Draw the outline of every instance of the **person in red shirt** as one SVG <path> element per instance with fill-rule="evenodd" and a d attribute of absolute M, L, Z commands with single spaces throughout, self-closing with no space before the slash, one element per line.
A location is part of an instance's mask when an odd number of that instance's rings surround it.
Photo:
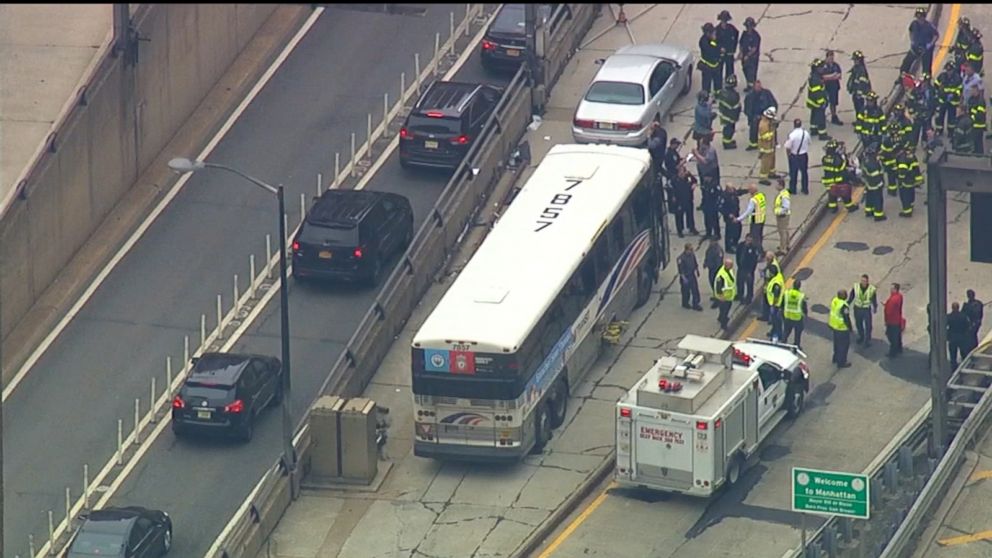
<path fill-rule="evenodd" d="M 887 356 L 890 358 L 902 353 L 903 349 L 902 342 L 902 333 L 905 327 L 905 320 L 902 313 L 903 297 L 900 291 L 900 285 L 894 282 L 891 287 L 889 298 L 884 303 L 884 318 L 886 335 L 890 345 L 890 348 Z"/>

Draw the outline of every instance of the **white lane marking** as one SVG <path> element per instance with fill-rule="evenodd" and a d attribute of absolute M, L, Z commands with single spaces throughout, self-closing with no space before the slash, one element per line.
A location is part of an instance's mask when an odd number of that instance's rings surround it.
<path fill-rule="evenodd" d="M 245 499 L 217 537 L 204 556 L 206 558 L 212 558 L 218 554 L 221 543 L 235 527 L 239 518 L 244 514 L 265 478 L 263 476 Z M 481 41 L 492 19 L 499 10 L 494 10 L 489 16 L 489 21 L 485 22 L 478 33 L 474 36 L 466 49 L 448 72 L 441 78 L 447 80 L 451 79 L 469 59 Z M 393 139 L 374 164 L 356 185 L 355 189 L 360 190 L 364 188 L 393 152 L 398 144 L 398 134 Z M 280 283 L 275 283 L 266 295 L 268 297 L 280 288 Z M 245 323 L 253 320 L 255 316 L 250 316 Z M 259 307 L 264 306 L 264 302 L 259 304 Z M 116 490 L 116 487 L 111 487 L 111 490 Z"/>
<path fill-rule="evenodd" d="M 2 392 L 2 398 L 5 402 L 41 357 L 80 311 L 119 263 L 137 243 L 152 224 L 178 194 L 190 178 L 191 172 L 181 175 L 173 187 L 122 246 L 56 326 L 32 353 Z M 304 24 L 245 97 L 221 128 L 196 158 L 204 161 L 222 140 L 261 90 L 285 61 L 323 12 L 325 8 L 318 6 Z"/>

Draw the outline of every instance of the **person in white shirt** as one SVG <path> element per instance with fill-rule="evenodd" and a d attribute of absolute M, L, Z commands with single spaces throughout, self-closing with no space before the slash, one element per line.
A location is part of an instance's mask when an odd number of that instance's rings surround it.
<path fill-rule="evenodd" d="M 787 152 L 790 179 L 788 191 L 792 194 L 797 194 L 797 175 L 801 174 L 802 193 L 808 195 L 809 191 L 808 164 L 808 153 L 811 137 L 808 131 L 803 128 L 801 120 L 797 118 L 794 122 L 794 129 L 789 135 L 783 147 Z"/>
<path fill-rule="evenodd" d="M 791 201 L 790 192 L 786 190 L 784 180 L 780 178 L 776 185 L 777 195 L 774 201 L 773 210 L 779 235 L 779 244 L 777 252 L 778 255 L 785 255 L 789 249 L 789 229 L 791 210 Z"/>

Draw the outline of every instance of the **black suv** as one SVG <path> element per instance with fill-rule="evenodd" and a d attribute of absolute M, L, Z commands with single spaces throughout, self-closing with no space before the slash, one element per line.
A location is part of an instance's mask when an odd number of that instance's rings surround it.
<path fill-rule="evenodd" d="M 480 46 L 481 61 L 484 68 L 491 70 L 505 69 L 514 71 L 526 58 L 525 4 L 504 4 L 499 11 L 486 31 Z M 550 19 L 553 9 L 558 4 L 538 4 L 537 16 L 547 23 Z"/>
<path fill-rule="evenodd" d="M 497 104 L 503 91 L 491 85 L 443 81 L 437 81 L 432 84 L 415 105 L 400 132 L 400 163 L 405 168 L 412 165 L 452 168 L 457 167 L 481 132 Z"/>
<path fill-rule="evenodd" d="M 409 200 L 399 194 L 366 190 L 345 190 L 331 189 L 316 199 L 292 243 L 292 274 L 295 279 L 314 277 L 323 278 L 361 280 L 373 285 L 377 284 L 390 257 L 407 249 L 413 237 L 413 213 Z"/>
<path fill-rule="evenodd" d="M 227 353 L 205 353 L 192 361 L 195 365 L 172 403 L 172 430 L 179 437 L 192 428 L 208 431 L 223 431 L 249 442 L 253 436 L 255 419 L 266 407 L 280 404 L 283 396 L 282 369 L 280 360 L 274 357 L 260 355 Z"/>
<path fill-rule="evenodd" d="M 96 556 L 103 556 L 115 558 L 157 558 L 165 555 L 170 551 L 172 540 L 172 521 L 165 512 L 134 506 L 119 508 L 107 508 L 92 511 L 83 517 L 84 521 L 74 535 L 64 556 L 68 558 L 80 558 Z"/>

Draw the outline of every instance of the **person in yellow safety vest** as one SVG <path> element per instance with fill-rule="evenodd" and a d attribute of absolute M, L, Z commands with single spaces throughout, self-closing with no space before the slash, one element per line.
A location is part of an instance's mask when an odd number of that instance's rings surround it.
<path fill-rule="evenodd" d="M 852 327 L 849 306 L 847 299 L 847 292 L 840 288 L 831 303 L 829 314 L 828 324 L 833 334 L 833 355 L 832 362 L 837 364 L 838 368 L 846 368 L 851 366 L 847 358 L 850 345 L 850 331 Z"/>
<path fill-rule="evenodd" d="M 783 324 L 782 321 L 782 308 L 785 290 L 784 277 L 780 272 L 770 280 L 766 286 L 765 291 L 765 295 L 769 310 L 769 320 L 771 328 L 768 333 L 769 339 L 774 342 L 778 342 L 782 337 Z"/>
<path fill-rule="evenodd" d="M 768 287 L 776 277 L 781 277 L 784 283 L 784 277 L 782 274 L 782 269 L 778 259 L 772 251 L 765 251 L 765 265 L 763 273 L 764 282 L 763 287 L 763 292 L 767 293 Z M 770 321 L 770 308 L 768 299 L 764 297 L 762 305 L 762 311 L 761 316 L 757 319 L 760 321 Z"/>
<path fill-rule="evenodd" d="M 760 164 L 759 171 L 759 183 L 765 185 L 771 185 L 770 179 L 778 176 L 775 170 L 776 163 L 775 156 L 777 141 L 777 124 L 776 117 L 777 111 L 775 107 L 768 107 L 763 113 L 758 125 L 758 138 L 759 160 Z"/>
<path fill-rule="evenodd" d="M 747 187 L 750 195 L 747 207 L 736 220 L 738 223 L 742 223 L 746 220 L 750 219 L 750 228 L 749 233 L 752 237 L 753 242 L 762 248 L 763 244 L 763 230 L 766 219 L 767 205 L 765 194 L 758 191 L 757 186 L 752 184 Z"/>
<path fill-rule="evenodd" d="M 877 221 L 882 221 L 886 219 L 884 212 L 884 197 L 883 193 L 884 183 L 884 177 L 883 168 L 877 156 L 877 145 L 869 144 L 864 150 L 860 158 L 860 166 L 866 190 L 865 195 L 865 217 L 873 217 Z"/>
<path fill-rule="evenodd" d="M 855 284 L 848 294 L 847 300 L 854 308 L 854 320 L 858 335 L 857 343 L 862 344 L 866 347 L 870 347 L 871 343 L 873 314 L 877 312 L 878 305 L 875 286 L 870 284 L 868 275 L 863 273 L 859 282 Z"/>
<path fill-rule="evenodd" d="M 805 294 L 801 291 L 802 285 L 801 280 L 795 279 L 791 288 L 785 290 L 782 313 L 784 320 L 784 329 L 782 338 L 782 342 L 788 343 L 790 334 L 795 330 L 795 339 L 794 344 L 801 349 L 801 339 L 804 328 L 804 322 L 805 318 L 808 314 L 808 308 Z"/>
<path fill-rule="evenodd" d="M 733 269 L 734 266 L 733 259 L 725 257 L 723 266 L 718 271 L 712 287 L 718 303 L 718 321 L 722 329 L 727 330 L 729 322 L 729 314 L 732 304 L 736 297 L 737 292 L 736 285 L 736 276 Z"/>
<path fill-rule="evenodd" d="M 791 211 L 791 195 L 788 189 L 786 189 L 784 180 L 779 179 L 776 188 L 778 192 L 774 201 L 773 212 L 775 216 L 779 237 L 779 245 L 776 254 L 783 255 L 789 251 L 789 230 Z"/>
<path fill-rule="evenodd" d="M 821 75 L 820 70 L 823 65 L 823 61 L 819 58 L 815 58 L 810 65 L 810 74 L 808 78 L 807 87 L 806 107 L 811 110 L 810 123 L 810 133 L 817 136 L 822 140 L 830 139 L 826 132 L 826 114 L 827 96 L 824 82 Z"/>
<path fill-rule="evenodd" d="M 913 214 L 913 209 L 915 201 L 915 190 L 922 185 L 923 179 L 915 152 L 915 148 L 904 147 L 900 152 L 897 158 L 897 164 L 899 180 L 899 196 L 902 203 L 902 208 L 900 212 L 900 217 L 911 217 Z"/>

